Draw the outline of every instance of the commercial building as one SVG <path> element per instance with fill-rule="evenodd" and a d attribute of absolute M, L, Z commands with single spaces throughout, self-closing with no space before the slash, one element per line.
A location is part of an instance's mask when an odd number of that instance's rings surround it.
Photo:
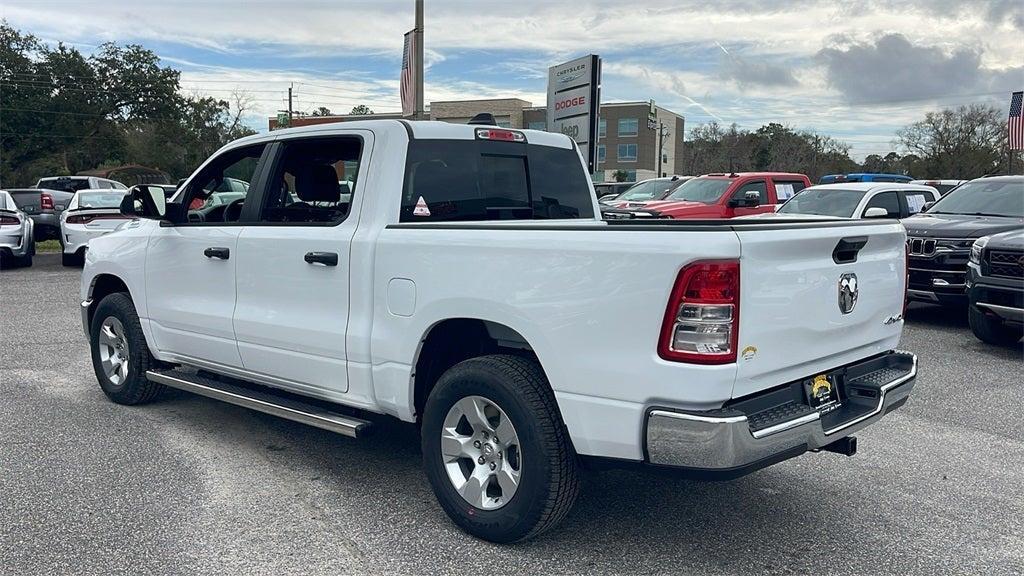
<path fill-rule="evenodd" d="M 597 172 L 593 175 L 595 181 L 613 181 L 617 176 L 629 181 L 637 181 L 661 175 L 681 174 L 683 170 L 682 150 L 685 125 L 683 116 L 649 102 L 602 103 L 599 114 L 599 122 Z M 546 107 L 534 107 L 531 102 L 515 98 L 451 101 L 434 101 L 429 104 L 428 111 L 431 120 L 459 123 L 467 123 L 475 114 L 491 113 L 500 127 L 546 130 Z M 293 118 L 291 126 L 298 126 L 356 120 L 402 118 L 398 112 L 369 115 L 343 115 Z M 277 120 L 271 117 L 269 126 L 272 130 L 278 127 Z"/>

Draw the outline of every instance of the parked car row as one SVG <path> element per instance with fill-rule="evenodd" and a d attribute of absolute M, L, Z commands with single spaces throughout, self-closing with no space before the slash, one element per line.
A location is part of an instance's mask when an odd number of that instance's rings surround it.
<path fill-rule="evenodd" d="M 0 267 L 10 267 L 31 266 L 35 251 L 34 230 L 34 222 L 14 201 L 9 192 L 0 190 Z"/>
<path fill-rule="evenodd" d="M 969 305 L 972 329 L 985 342 L 1014 342 L 1021 338 L 1024 312 L 1024 277 L 1020 247 L 1005 246 L 1006 241 L 1020 242 L 1020 231 L 1024 226 L 1024 176 L 987 177 L 971 181 L 951 180 L 912 181 L 907 176 L 883 174 L 830 175 L 821 180 L 832 183 L 811 186 L 802 174 L 744 173 L 740 174 L 711 174 L 676 182 L 665 178 L 643 181 L 615 198 L 602 198 L 604 219 L 667 218 L 723 218 L 784 220 L 809 216 L 833 219 L 885 218 L 903 220 L 908 233 L 909 275 L 909 300 L 951 305 Z M 654 190 L 664 193 L 661 198 L 642 200 Z M 992 238 L 1000 249 L 987 249 L 990 234 Z M 968 265 L 974 247 L 974 264 Z M 997 235 L 1007 231 L 1007 238 Z"/>

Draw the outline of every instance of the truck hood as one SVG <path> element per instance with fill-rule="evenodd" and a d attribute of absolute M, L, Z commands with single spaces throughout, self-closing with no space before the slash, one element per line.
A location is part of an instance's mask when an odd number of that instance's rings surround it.
<path fill-rule="evenodd" d="M 1013 230 L 1024 225 L 1024 219 L 1009 217 L 983 216 L 932 213 L 934 214 L 921 214 L 902 220 L 909 236 L 944 238 L 973 238 Z"/>
<path fill-rule="evenodd" d="M 1017 250 L 1024 250 L 1024 229 L 1016 229 L 1011 231 L 998 234 L 991 236 L 986 246 L 988 249 Z"/>

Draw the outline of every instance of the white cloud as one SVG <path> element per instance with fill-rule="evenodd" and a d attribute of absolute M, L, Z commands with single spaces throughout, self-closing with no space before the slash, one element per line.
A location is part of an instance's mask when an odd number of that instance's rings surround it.
<path fill-rule="evenodd" d="M 893 130 L 935 106 L 966 103 L 954 95 L 980 91 L 952 85 L 934 98 L 867 107 L 843 105 L 822 64 L 812 59 L 820 50 L 842 45 L 871 44 L 888 32 L 899 32 L 914 46 L 939 48 L 948 53 L 964 48 L 979 53 L 979 65 L 986 74 L 1011 71 L 1019 62 L 1024 3 L 1005 0 L 840 0 L 834 1 L 764 0 L 650 0 L 634 5 L 616 0 L 583 0 L 573 3 L 549 0 L 427 0 L 426 43 L 428 68 L 448 69 L 464 50 L 485 51 L 500 58 L 492 69 L 507 71 L 506 82 L 521 83 L 522 89 L 500 88 L 480 82 L 479 71 L 464 70 L 458 78 L 427 73 L 427 100 L 514 96 L 542 104 L 544 68 L 562 59 L 593 51 L 605 57 L 604 95 L 607 100 L 656 100 L 687 115 L 690 126 L 713 118 L 754 128 L 768 121 L 780 121 L 829 133 L 847 134 L 858 155 L 886 150 Z M 398 110 L 397 64 L 401 56 L 402 34 L 413 26 L 413 0 L 186 1 L 146 0 L 69 1 L 51 0 L 2 0 L 0 17 L 49 41 L 98 44 L 105 40 L 186 44 L 239 62 L 263 54 L 296 61 L 298 69 L 305 58 L 389 57 L 396 67 L 376 74 L 341 72 L 328 77 L 286 69 L 266 70 L 245 63 L 233 69 L 166 60 L 182 67 L 185 88 L 225 98 L 237 87 L 251 90 L 259 113 L 269 115 L 284 106 L 288 83 L 295 82 L 299 110 L 324 105 L 341 113 L 360 103 L 381 111 Z M 735 58 L 709 58 L 718 42 L 728 48 Z M 797 80 L 772 84 L 770 75 L 787 71 Z"/>

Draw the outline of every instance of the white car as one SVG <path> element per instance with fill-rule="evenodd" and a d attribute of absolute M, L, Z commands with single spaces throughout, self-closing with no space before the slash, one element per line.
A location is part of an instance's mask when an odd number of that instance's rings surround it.
<path fill-rule="evenodd" d="M 11 195 L 6 191 L 0 189 L 0 266 L 5 268 L 9 265 L 27 267 L 32 265 L 35 251 L 34 232 L 34 221 L 16 205 Z"/>
<path fill-rule="evenodd" d="M 967 180 L 951 179 L 934 179 L 932 180 L 915 180 L 911 181 L 912 184 L 923 185 L 933 187 L 939 192 L 940 196 L 946 194 L 956 187 L 968 181 Z"/>
<path fill-rule="evenodd" d="M 603 220 L 579 148 L 564 134 L 436 122 L 374 120 L 287 129 L 241 139 L 222 148 L 195 172 L 166 206 L 163 193 L 134 190 L 128 213 L 140 218 L 90 242 L 81 279 L 81 313 L 99 386 L 113 402 L 132 405 L 153 400 L 166 385 L 359 438 L 374 425 L 366 414 L 388 415 L 421 426 L 423 468 L 440 505 L 456 524 L 479 538 L 500 542 L 522 541 L 554 526 L 573 505 L 584 460 L 675 469 L 679 474 L 736 477 L 809 451 L 856 452 L 855 433 L 908 400 L 916 373 L 916 356 L 898 350 L 903 324 L 905 250 L 905 233 L 898 221 L 805 219 L 799 222 Z M 252 183 L 245 198 L 201 222 L 190 222 L 187 210 L 228 174 Z M 885 443 L 887 432 L 878 431 L 872 441 Z"/>
<path fill-rule="evenodd" d="M 83 264 L 84 255 L 91 240 L 109 233 L 131 218 L 121 214 L 120 205 L 126 191 L 110 189 L 88 189 L 77 191 L 60 217 L 60 237 L 62 248 L 62 262 L 64 266 L 79 266 Z"/>
<path fill-rule="evenodd" d="M 124 184 L 117 181 L 99 177 L 91 176 L 58 176 L 40 178 L 36 183 L 35 188 L 42 188 L 70 192 L 74 192 L 85 189 L 111 189 L 125 191 L 128 187 Z"/>
<path fill-rule="evenodd" d="M 809 215 L 842 218 L 907 218 L 923 210 L 925 205 L 939 199 L 940 193 L 933 187 L 913 184 L 885 182 L 862 182 L 819 185 L 807 187 L 791 198 L 774 212 L 754 216 L 764 218 L 789 218 Z"/>

